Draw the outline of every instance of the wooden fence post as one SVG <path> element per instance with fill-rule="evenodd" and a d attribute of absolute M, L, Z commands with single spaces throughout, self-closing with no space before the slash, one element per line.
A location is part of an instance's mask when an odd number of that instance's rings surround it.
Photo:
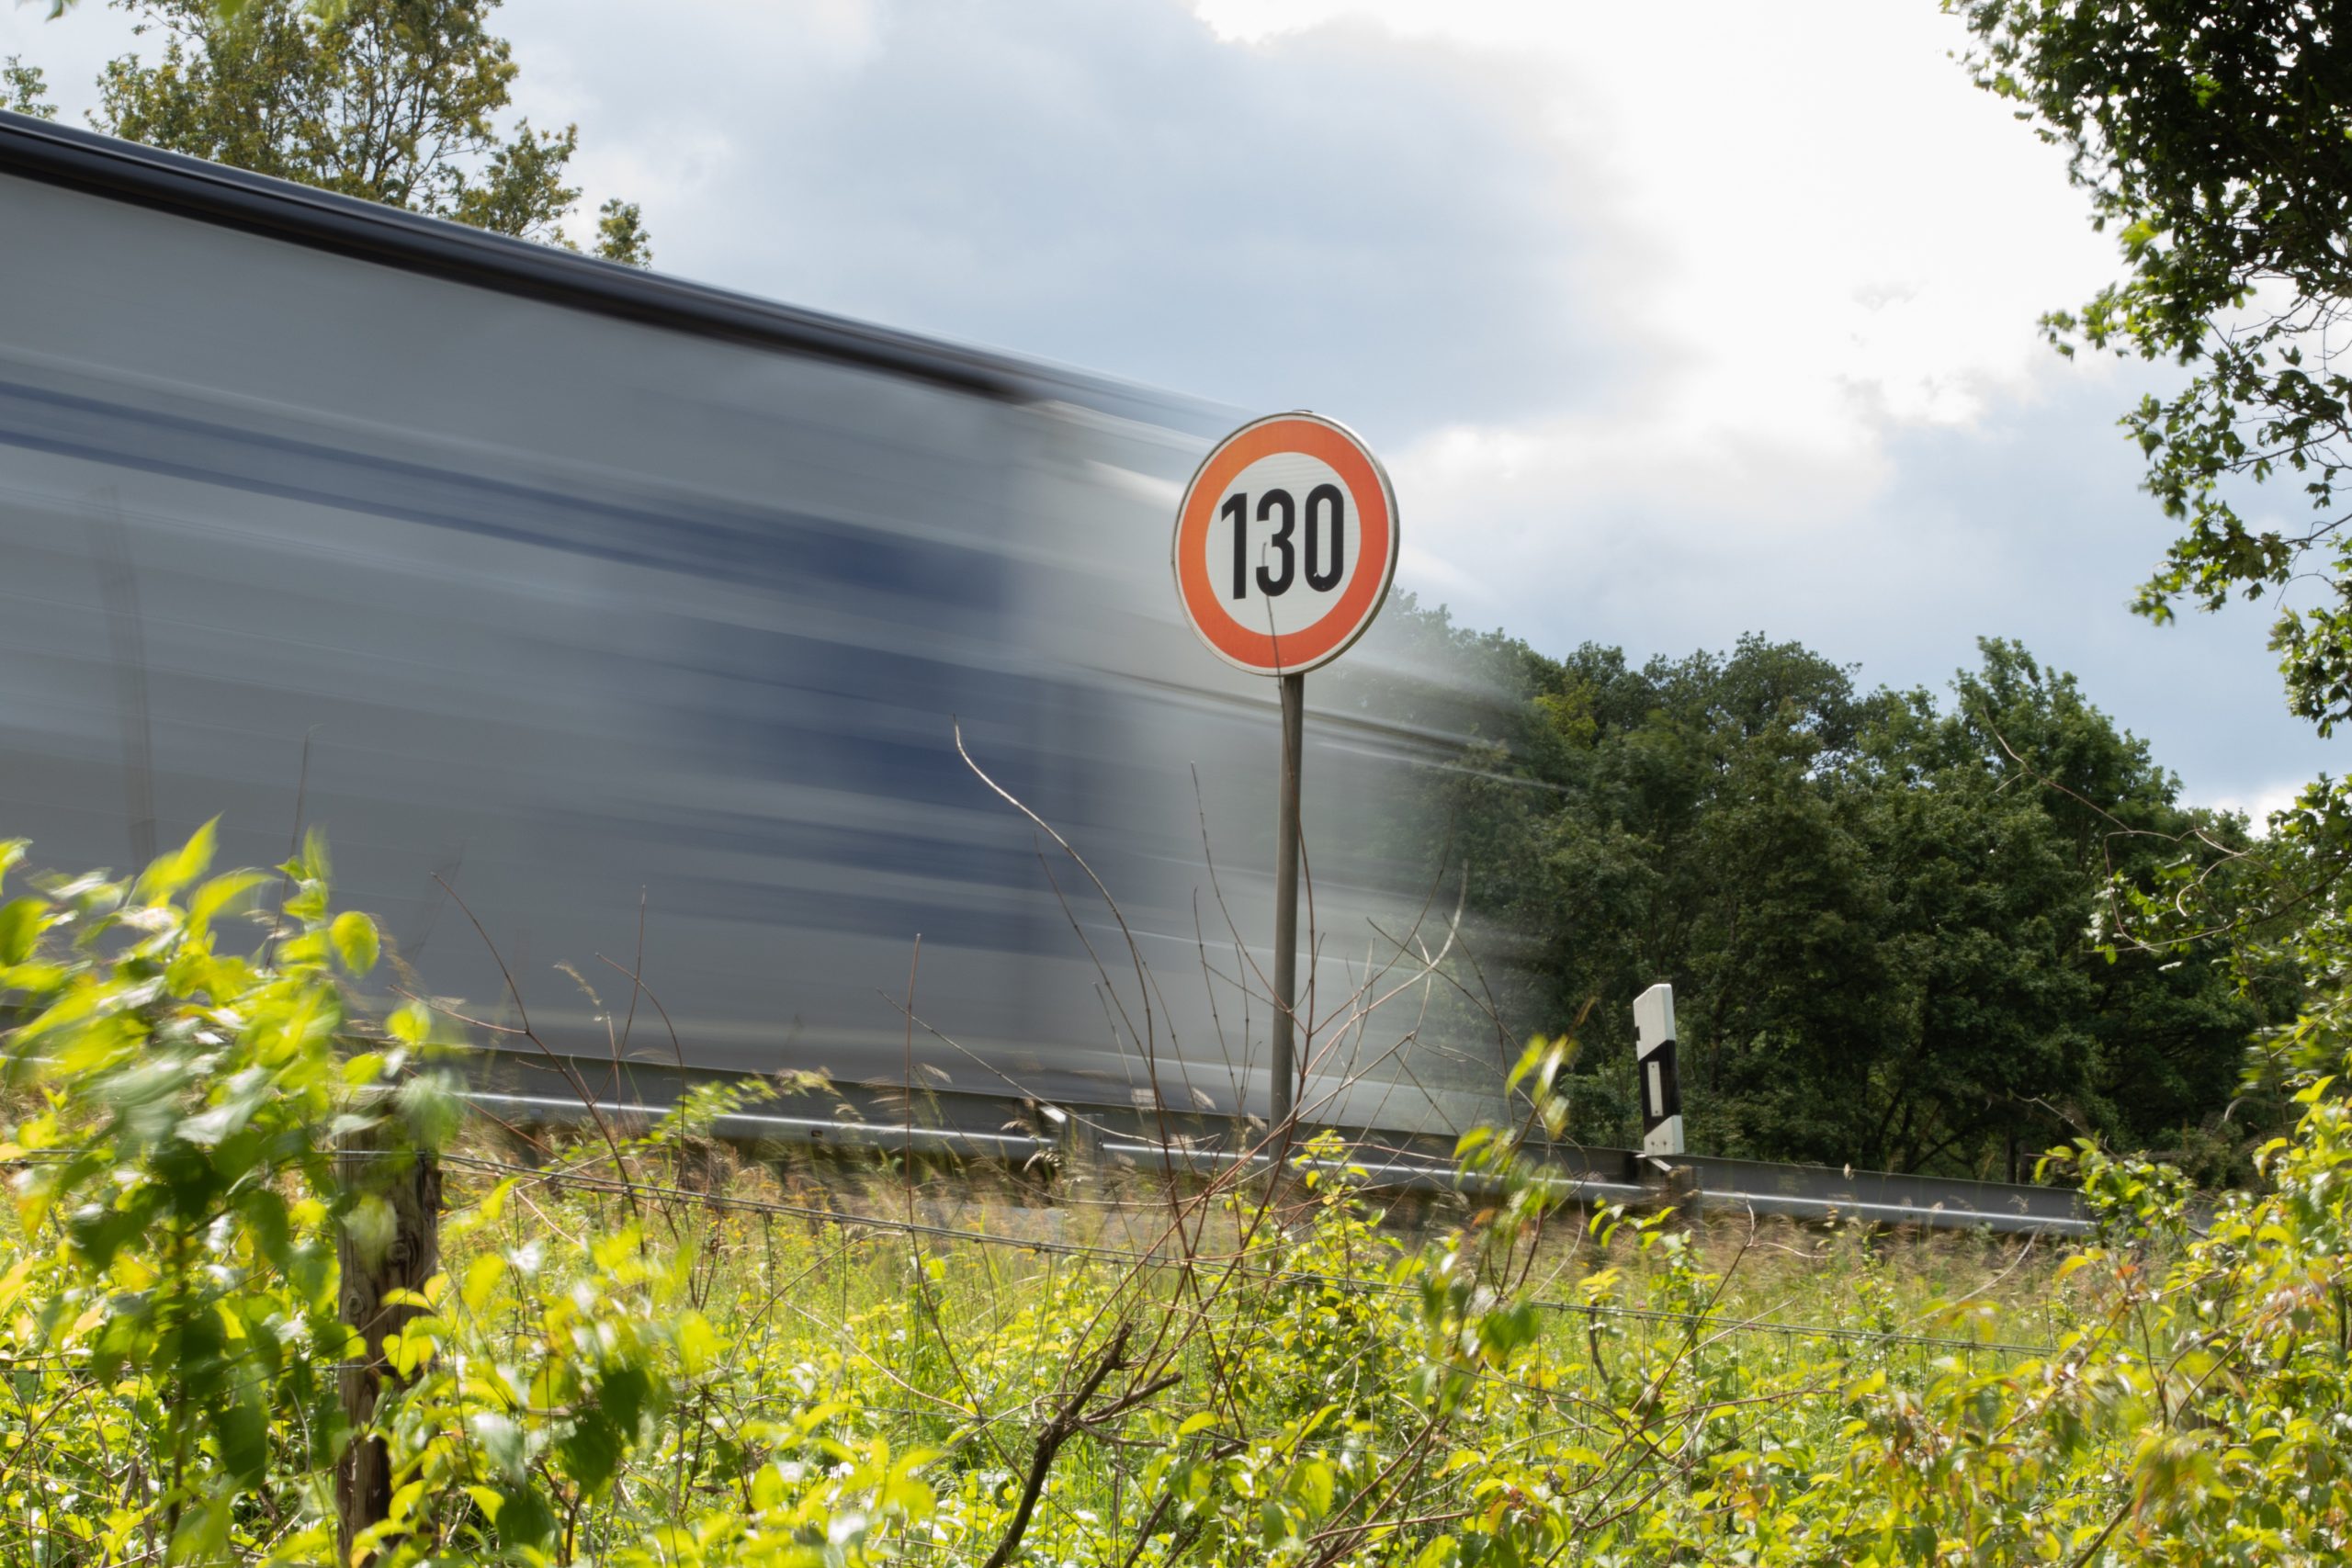
<path fill-rule="evenodd" d="M 385 1298 L 397 1290 L 420 1291 L 439 1269 L 438 1224 L 441 1204 L 441 1171 L 430 1152 L 393 1146 L 379 1126 L 347 1135 L 338 1147 L 338 1173 L 346 1190 L 379 1196 L 390 1203 L 393 1221 L 390 1239 L 380 1257 L 366 1257 L 346 1227 L 339 1233 L 340 1319 L 357 1333 L 364 1346 L 339 1371 L 340 1402 L 355 1435 L 337 1467 L 337 1497 L 341 1562 L 351 1568 L 354 1544 L 359 1534 L 388 1517 L 391 1490 L 388 1450 L 379 1440 L 364 1436 L 389 1373 L 383 1343 L 421 1310 L 410 1305 L 386 1305 Z"/>

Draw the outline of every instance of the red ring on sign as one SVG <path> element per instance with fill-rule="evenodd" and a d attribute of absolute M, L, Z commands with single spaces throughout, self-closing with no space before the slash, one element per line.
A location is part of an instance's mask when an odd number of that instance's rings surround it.
<path fill-rule="evenodd" d="M 1180 593 L 1193 626 L 1216 651 L 1236 665 L 1267 673 L 1310 669 L 1342 651 L 1369 620 L 1391 574 L 1395 531 L 1391 499 L 1382 475 L 1365 450 L 1347 432 L 1320 420 L 1279 416 L 1245 428 L 1215 451 L 1194 477 L 1180 513 L 1174 552 Z M 1209 579 L 1206 541 L 1216 502 L 1235 477 L 1263 457 L 1295 452 L 1317 457 L 1335 470 L 1346 486 L 1359 519 L 1359 561 L 1345 590 L 1329 611 L 1307 627 L 1281 637 L 1245 626 L 1227 612 Z"/>

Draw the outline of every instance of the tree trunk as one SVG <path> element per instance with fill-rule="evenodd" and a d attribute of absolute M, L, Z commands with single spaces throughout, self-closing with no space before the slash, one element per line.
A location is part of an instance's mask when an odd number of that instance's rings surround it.
<path fill-rule="evenodd" d="M 388 1450 L 381 1441 L 365 1435 L 389 1372 L 383 1343 L 421 1310 L 409 1305 L 386 1305 L 385 1297 L 397 1290 L 420 1291 L 439 1269 L 438 1221 L 441 1204 L 441 1174 L 436 1161 L 424 1152 L 389 1147 L 381 1128 L 352 1134 L 340 1145 L 338 1169 L 346 1190 L 385 1199 L 390 1205 L 394 1221 L 390 1243 L 379 1257 L 365 1256 L 347 1227 L 339 1234 L 340 1316 L 365 1343 L 339 1371 L 341 1402 L 354 1435 L 337 1468 L 337 1498 L 342 1562 L 348 1566 L 356 1538 L 388 1516 L 391 1492 Z"/>

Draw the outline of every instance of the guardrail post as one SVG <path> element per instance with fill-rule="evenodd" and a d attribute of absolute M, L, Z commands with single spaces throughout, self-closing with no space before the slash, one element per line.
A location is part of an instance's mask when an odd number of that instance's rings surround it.
<path fill-rule="evenodd" d="M 1703 1198 L 1699 1171 L 1691 1166 L 1673 1163 L 1657 1156 L 1644 1156 L 1640 1160 L 1640 1173 L 1645 1182 L 1657 1190 L 1657 1201 L 1663 1207 L 1670 1207 L 1684 1220 L 1694 1220 L 1702 1209 Z"/>

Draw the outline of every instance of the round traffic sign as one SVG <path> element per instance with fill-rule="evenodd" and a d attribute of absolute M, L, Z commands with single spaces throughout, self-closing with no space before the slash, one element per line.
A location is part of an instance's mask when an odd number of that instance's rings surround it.
<path fill-rule="evenodd" d="M 1397 507 L 1385 471 L 1360 439 L 1337 422 L 1302 412 L 1267 416 L 1238 429 L 1209 452 L 1186 490 L 1173 533 L 1172 563 L 1179 601 L 1194 629 L 1219 657 L 1245 671 L 1270 675 L 1302 672 L 1334 660 L 1362 635 L 1385 601 L 1398 554 Z"/>

